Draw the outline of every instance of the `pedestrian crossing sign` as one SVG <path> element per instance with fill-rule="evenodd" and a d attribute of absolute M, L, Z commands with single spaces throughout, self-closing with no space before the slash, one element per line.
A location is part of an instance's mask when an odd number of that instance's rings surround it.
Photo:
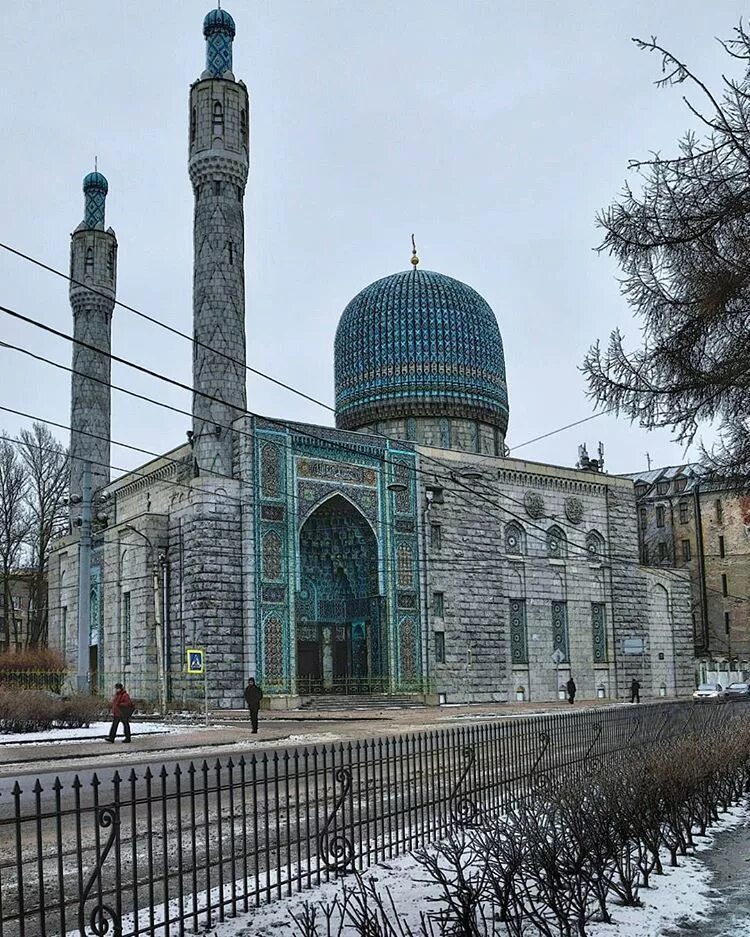
<path fill-rule="evenodd" d="M 197 675 L 204 674 L 205 670 L 205 655 L 203 649 L 187 649 L 186 653 L 187 659 L 187 673 Z"/>

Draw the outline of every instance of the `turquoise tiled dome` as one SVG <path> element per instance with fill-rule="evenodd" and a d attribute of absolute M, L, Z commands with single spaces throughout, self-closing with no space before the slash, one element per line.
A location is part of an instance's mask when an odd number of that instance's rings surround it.
<path fill-rule="evenodd" d="M 213 9 L 205 16 L 203 24 L 203 31 L 206 36 L 213 31 L 222 30 L 227 30 L 233 38 L 236 29 L 234 21 L 232 17 L 226 10 L 220 9 Z"/>
<path fill-rule="evenodd" d="M 83 191 L 86 192 L 95 189 L 101 190 L 105 195 L 108 191 L 108 182 L 105 176 L 101 172 L 95 171 L 87 174 L 83 180 Z"/>
<path fill-rule="evenodd" d="M 508 405 L 503 347 L 498 324 L 490 305 L 471 287 L 450 277 L 427 270 L 404 271 L 374 282 L 359 293 L 343 311 L 335 339 L 336 423 L 341 428 L 356 429 L 381 420 L 421 416 L 448 416 L 479 420 L 507 431 Z"/>

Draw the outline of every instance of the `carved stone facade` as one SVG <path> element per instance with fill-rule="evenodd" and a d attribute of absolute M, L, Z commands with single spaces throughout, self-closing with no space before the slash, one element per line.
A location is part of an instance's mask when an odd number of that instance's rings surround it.
<path fill-rule="evenodd" d="M 247 89 L 232 73 L 233 19 L 217 8 L 205 18 L 207 67 L 190 91 L 190 175 L 194 192 L 194 403 L 189 442 L 112 483 L 102 474 L 93 486 L 106 496 L 106 518 L 97 523 L 92 577 L 91 678 L 103 691 L 122 680 L 135 698 L 203 703 L 204 678 L 186 672 L 188 649 L 205 650 L 205 688 L 212 707 L 241 708 L 246 677 L 255 675 L 272 705 L 290 705 L 302 696 L 323 693 L 397 693 L 453 702 L 553 699 L 571 674 L 582 698 L 624 698 L 634 676 L 641 680 L 645 697 L 686 693 L 692 678 L 689 588 L 683 576 L 650 574 L 639 568 L 632 482 L 587 471 L 562 469 L 504 458 L 508 403 L 502 340 L 492 308 L 470 287 L 442 274 L 413 269 L 372 283 L 346 307 L 336 341 L 337 429 L 265 419 L 246 411 L 243 195 L 248 172 L 249 118 Z M 85 284 L 71 293 L 78 335 L 91 336 L 95 354 L 79 358 L 83 377 L 73 384 L 74 451 L 80 456 L 82 440 L 104 437 L 85 451 L 105 468 L 109 460 L 108 331 L 115 281 L 114 236 L 104 231 L 102 181 L 94 179 L 84 227 L 74 235 L 73 261 Z M 77 658 L 78 531 L 57 542 L 49 567 L 50 634 L 72 665 Z M 87 277 L 104 293 L 93 300 Z"/>

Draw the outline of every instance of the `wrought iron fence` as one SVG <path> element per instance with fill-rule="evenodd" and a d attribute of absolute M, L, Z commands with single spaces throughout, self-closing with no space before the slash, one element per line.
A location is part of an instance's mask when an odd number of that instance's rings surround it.
<path fill-rule="evenodd" d="M 450 829 L 473 824 L 482 813 L 501 810 L 567 766 L 606 761 L 622 751 L 750 716 L 747 704 L 719 706 L 667 703 L 512 719 L 323 747 L 290 747 L 224 759 L 115 771 L 112 776 L 22 778 L 0 790 L 0 937 L 32 937 L 56 934 L 168 935 L 188 933 L 409 850 L 444 836 Z"/>

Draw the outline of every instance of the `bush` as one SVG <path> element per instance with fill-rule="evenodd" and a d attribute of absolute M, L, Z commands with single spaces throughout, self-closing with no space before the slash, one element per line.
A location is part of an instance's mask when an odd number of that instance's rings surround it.
<path fill-rule="evenodd" d="M 61 698 L 49 692 L 33 690 L 11 690 L 0 688 L 0 733 L 23 733 L 45 731 L 54 728 L 80 728 L 87 727 L 103 714 L 102 701 L 92 696 L 75 696 L 68 698 Z"/>
<path fill-rule="evenodd" d="M 64 659 L 57 651 L 44 647 L 39 647 L 15 651 L 7 651 L 0 654 L 0 687 L 16 687 L 20 689 L 45 690 L 60 693 L 66 674 L 66 664 Z"/>

